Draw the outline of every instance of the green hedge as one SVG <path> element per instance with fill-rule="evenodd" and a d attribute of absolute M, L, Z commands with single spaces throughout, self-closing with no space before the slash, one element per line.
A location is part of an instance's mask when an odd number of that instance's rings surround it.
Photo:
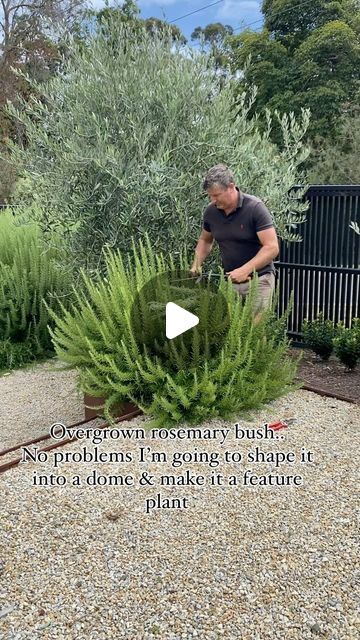
<path fill-rule="evenodd" d="M 350 370 L 354 370 L 360 357 L 360 318 L 354 318 L 352 322 L 353 326 L 350 328 L 346 328 L 343 322 L 339 322 L 335 325 L 331 320 L 325 320 L 323 312 L 319 312 L 316 318 L 312 321 L 305 319 L 302 327 L 305 346 L 311 349 L 324 360 L 328 360 L 330 356 L 333 352 L 346 367 Z"/>
<path fill-rule="evenodd" d="M 337 324 L 336 330 L 336 334 L 333 341 L 335 354 L 344 365 L 350 370 L 355 369 L 360 358 L 360 319 L 355 317 L 352 328 L 346 328 L 342 322 Z"/>
<path fill-rule="evenodd" d="M 59 300 L 67 301 L 70 295 L 71 275 L 63 269 L 60 261 L 61 251 L 59 247 L 46 248 L 42 241 L 41 234 L 35 224 L 17 226 L 15 218 L 7 212 L 0 215 L 0 340 L 2 344 L 3 361 L 17 363 L 23 360 L 26 352 L 39 356 L 54 349 L 48 329 L 49 313 L 44 300 L 51 309 L 60 310 Z M 26 348 L 14 350 L 10 347 L 15 344 L 27 345 Z M 21 352 L 23 356 L 15 357 L 15 352 Z"/>

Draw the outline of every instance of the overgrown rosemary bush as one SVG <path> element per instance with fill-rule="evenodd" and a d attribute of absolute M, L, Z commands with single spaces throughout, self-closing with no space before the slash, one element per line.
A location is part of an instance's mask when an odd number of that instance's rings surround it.
<path fill-rule="evenodd" d="M 305 346 L 311 349 L 324 360 L 328 360 L 333 350 L 333 341 L 336 333 L 336 329 L 333 322 L 329 320 L 325 320 L 322 312 L 320 312 L 314 320 L 310 321 L 307 319 L 304 320 L 302 329 L 304 337 Z"/>
<path fill-rule="evenodd" d="M 207 56 L 173 41 L 172 33 L 152 34 L 117 21 L 115 14 L 112 20 L 99 31 L 94 32 L 85 47 L 70 36 L 67 43 L 68 59 L 63 61 L 62 70 L 47 82 L 39 84 L 27 77 L 29 84 L 41 98 L 21 101 L 18 107 L 7 105 L 8 112 L 25 126 L 27 141 L 26 150 L 9 141 L 12 161 L 22 175 L 15 197 L 17 202 L 38 203 L 36 218 L 44 231 L 55 229 L 64 234 L 69 245 L 69 258 L 95 272 L 101 261 L 103 245 L 120 249 L 123 255 L 131 251 L 131 237 L 138 241 L 146 228 L 155 249 L 178 256 L 186 249 L 193 249 L 201 228 L 202 214 L 208 200 L 202 189 L 202 177 L 212 165 L 223 162 L 231 166 L 243 191 L 255 194 L 265 202 L 273 216 L 279 237 L 286 240 L 299 240 L 297 225 L 304 221 L 308 203 L 302 201 L 300 191 L 295 201 L 289 193 L 293 185 L 305 182 L 301 167 L 309 152 L 304 142 L 310 114 L 305 110 L 300 119 L 284 117 L 282 121 L 284 144 L 282 152 L 270 141 L 271 118 L 269 114 L 267 132 L 258 132 L 256 118 L 250 120 L 249 112 L 255 99 L 255 89 L 241 97 L 238 115 L 234 118 L 232 106 L 233 81 L 219 76 Z"/>
<path fill-rule="evenodd" d="M 153 424 L 166 427 L 177 422 L 199 423 L 216 416 L 229 417 L 242 410 L 255 408 L 300 386 L 292 384 L 297 364 L 286 355 L 288 345 L 282 317 L 277 321 L 273 308 L 264 313 L 258 325 L 253 323 L 253 304 L 258 284 L 257 277 L 251 284 L 250 293 L 244 305 L 231 283 L 222 276 L 219 283 L 219 290 L 226 298 L 230 319 L 229 329 L 222 348 L 205 360 L 194 357 L 192 363 L 174 343 L 172 361 L 164 352 L 151 357 L 139 345 L 134 334 L 131 318 L 131 308 L 136 294 L 141 295 L 143 285 L 159 273 L 175 268 L 174 258 L 165 259 L 163 255 L 155 255 L 147 238 L 146 244 L 140 243 L 138 250 L 133 243 L 133 259 L 125 263 L 120 252 L 105 251 L 107 278 L 92 280 L 83 270 L 84 292 L 74 291 L 76 299 L 69 310 L 63 309 L 61 316 L 49 310 L 56 324 L 51 333 L 57 355 L 66 364 L 65 368 L 79 368 L 78 386 L 81 390 L 94 396 L 103 396 L 107 399 L 104 411 L 106 417 L 111 420 L 111 408 L 119 402 L 132 401 L 155 419 Z M 180 257 L 180 267 L 185 269 L 189 266 L 185 257 Z M 209 313 L 205 332 L 211 327 L 211 313 Z"/>
<path fill-rule="evenodd" d="M 59 311 L 59 299 L 70 295 L 71 277 L 58 262 L 61 254 L 60 249 L 46 247 L 42 241 L 41 234 L 35 224 L 17 226 L 12 215 L 6 212 L 0 215 L 0 339 L 3 343 L 4 358 L 10 355 L 9 343 L 26 343 L 26 348 L 17 350 L 24 354 L 30 351 L 35 355 L 40 355 L 53 347 L 48 330 L 49 314 L 42 301 L 47 301 L 49 308 Z"/>

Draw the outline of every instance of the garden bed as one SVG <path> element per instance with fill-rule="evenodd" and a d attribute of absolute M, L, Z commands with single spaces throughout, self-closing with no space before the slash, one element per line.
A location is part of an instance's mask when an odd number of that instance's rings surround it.
<path fill-rule="evenodd" d="M 360 386 L 360 370 L 359 366 L 353 371 L 349 370 L 332 354 L 327 362 L 323 360 L 309 349 L 302 349 L 304 354 L 301 362 L 298 368 L 297 378 L 306 384 L 341 396 L 346 396 L 360 404 L 360 396 L 359 392 Z M 299 356 L 299 349 L 292 347 L 290 350 L 290 355 L 295 358 Z"/>

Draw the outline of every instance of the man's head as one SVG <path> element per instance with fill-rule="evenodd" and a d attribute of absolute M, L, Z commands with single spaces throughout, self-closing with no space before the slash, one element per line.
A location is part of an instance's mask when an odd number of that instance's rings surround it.
<path fill-rule="evenodd" d="M 203 181 L 203 187 L 207 192 L 213 204 L 221 209 L 230 209 L 235 206 L 238 198 L 238 193 L 236 189 L 234 176 L 231 170 L 224 164 L 218 164 L 209 169 Z"/>

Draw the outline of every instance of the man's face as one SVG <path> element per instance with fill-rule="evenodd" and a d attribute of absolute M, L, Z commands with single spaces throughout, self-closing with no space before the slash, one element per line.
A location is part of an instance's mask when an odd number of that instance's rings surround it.
<path fill-rule="evenodd" d="M 234 197 L 234 190 L 235 186 L 232 182 L 228 187 L 225 188 L 219 184 L 215 184 L 208 188 L 207 191 L 212 204 L 214 204 L 217 208 L 222 209 L 226 209 L 232 206 Z"/>

